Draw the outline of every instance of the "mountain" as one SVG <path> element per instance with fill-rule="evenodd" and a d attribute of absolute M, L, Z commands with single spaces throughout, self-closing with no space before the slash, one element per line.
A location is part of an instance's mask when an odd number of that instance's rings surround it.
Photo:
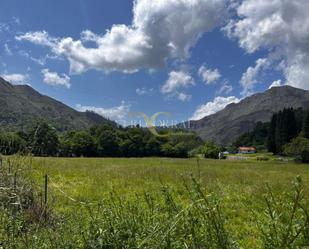
<path fill-rule="evenodd" d="M 0 128 L 6 130 L 26 129 L 38 120 L 43 120 L 54 126 L 59 131 L 64 131 L 73 129 L 78 130 L 88 128 L 94 125 L 106 122 L 107 123 L 111 123 L 113 122 L 106 119 L 101 116 L 91 112 L 79 112 L 58 101 L 47 96 L 45 96 L 36 91 L 28 85 L 13 85 L 1 78 L 0 79 Z"/>
<path fill-rule="evenodd" d="M 197 121 L 187 121 L 186 126 L 197 133 L 204 140 L 209 140 L 211 139 L 220 144 L 227 145 L 240 135 L 253 129 L 255 125 L 258 121 L 267 122 L 269 121 L 274 113 L 286 108 L 292 107 L 296 109 L 298 108 L 309 109 L 309 91 L 299 89 L 289 86 L 283 86 L 281 87 L 274 87 L 263 93 L 258 93 L 244 99 L 238 103 L 230 104 L 224 109 L 214 114 Z"/>

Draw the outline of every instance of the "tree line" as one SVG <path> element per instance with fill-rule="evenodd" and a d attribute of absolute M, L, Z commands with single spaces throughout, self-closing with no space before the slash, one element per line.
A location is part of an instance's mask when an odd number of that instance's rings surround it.
<path fill-rule="evenodd" d="M 285 155 L 297 157 L 303 161 L 309 161 L 309 110 L 287 108 L 274 114 L 269 122 L 265 123 L 259 122 L 252 131 L 244 134 L 239 137 L 233 142 L 232 147 L 234 149 L 240 146 L 254 146 L 261 150 L 266 150 L 276 155 Z"/>
<path fill-rule="evenodd" d="M 137 126 L 128 128 L 118 127 L 108 124 L 104 124 L 93 127 L 87 130 L 75 131 L 71 131 L 60 134 L 51 126 L 44 122 L 39 122 L 26 132 L 22 131 L 16 132 L 0 132 L 0 153 L 7 155 L 18 153 L 30 153 L 36 156 L 88 157 L 141 157 L 154 156 L 177 157 L 188 157 L 190 151 L 202 144 L 202 140 L 194 133 L 180 130 L 161 130 L 159 137 L 152 134 L 148 129 Z"/>
<path fill-rule="evenodd" d="M 104 124 L 96 126 L 86 130 L 71 131 L 59 134 L 52 126 L 44 122 L 40 122 L 32 126 L 28 131 L 10 132 L 0 132 L 0 154 L 9 155 L 19 153 L 28 153 L 38 156 L 84 157 L 148 157 L 152 156 L 177 157 L 184 158 L 190 156 L 203 155 L 208 158 L 218 158 L 218 153 L 227 150 L 232 153 L 236 153 L 239 146 L 254 146 L 260 151 L 269 151 L 276 155 L 286 155 L 295 157 L 304 162 L 309 162 L 309 110 L 305 111 L 301 109 L 297 109 L 287 108 L 273 115 L 270 122 L 263 123 L 259 121 L 252 131 L 246 133 L 237 138 L 229 147 L 225 148 L 216 144 L 212 141 L 203 142 L 195 133 L 185 131 L 178 129 L 164 129 L 159 131 L 159 136 L 152 134 L 148 129 L 137 126 L 124 128 L 109 124 Z"/>

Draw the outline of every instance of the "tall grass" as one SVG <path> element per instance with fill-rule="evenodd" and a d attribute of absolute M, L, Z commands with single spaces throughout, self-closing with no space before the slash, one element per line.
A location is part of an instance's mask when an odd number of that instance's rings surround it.
<path fill-rule="evenodd" d="M 135 248 L 152 249 L 158 248 L 171 249 L 193 248 L 198 249 L 236 249 L 240 247 L 234 232 L 229 225 L 229 207 L 222 205 L 222 195 L 203 187 L 200 178 L 190 177 L 183 177 L 182 181 L 177 188 L 163 184 L 158 191 L 132 192 L 125 196 L 115 188 L 94 203 L 84 203 L 78 202 L 71 206 L 70 212 L 61 213 L 51 209 L 48 220 L 41 219 L 41 214 L 45 211 L 40 202 L 40 187 L 33 182 L 29 159 L 17 158 L 6 158 L 0 170 L 1 189 L 0 194 L 1 201 L 0 218 L 0 248 L 65 248 L 110 249 L 131 249 Z M 286 191 L 281 193 L 275 192 L 270 185 L 265 189 L 264 204 L 261 209 L 251 210 L 255 214 L 254 218 L 260 232 L 256 234 L 256 241 L 261 241 L 261 248 L 273 249 L 284 248 L 303 248 L 309 245 L 309 229 L 308 206 L 304 194 L 301 178 L 297 178 L 291 187 L 286 186 Z M 17 199 L 18 209 L 11 203 L 16 203 Z M 18 180 L 14 181 L 17 171 Z"/>
<path fill-rule="evenodd" d="M 309 246 L 309 239 L 308 235 L 309 227 L 308 204 L 305 200 L 303 190 L 301 177 L 297 177 L 293 184 L 292 190 L 288 191 L 281 196 L 274 196 L 273 192 L 269 186 L 267 187 L 268 191 L 264 196 L 265 200 L 266 208 L 259 222 L 265 249 L 286 248 L 304 248 L 305 246 Z"/>

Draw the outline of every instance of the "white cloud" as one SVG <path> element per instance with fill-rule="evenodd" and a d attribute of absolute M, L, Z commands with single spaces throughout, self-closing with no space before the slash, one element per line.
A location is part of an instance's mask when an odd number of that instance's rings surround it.
<path fill-rule="evenodd" d="M 178 93 L 178 99 L 183 102 L 189 101 L 190 100 L 192 96 L 184 93 Z"/>
<path fill-rule="evenodd" d="M 173 71 L 169 73 L 169 75 L 168 79 L 162 87 L 161 90 L 162 93 L 167 94 L 176 93 L 177 91 L 178 90 L 182 88 L 186 88 L 191 85 L 195 85 L 194 80 L 191 75 L 187 72 L 183 71 Z"/>
<path fill-rule="evenodd" d="M 6 42 L 4 45 L 4 50 L 7 55 L 11 56 L 13 54 L 10 48 L 9 47 L 9 46 Z"/>
<path fill-rule="evenodd" d="M 59 41 L 59 39 L 54 38 L 49 35 L 46 31 L 39 31 L 35 32 L 28 32 L 24 34 L 16 36 L 16 40 L 21 41 L 25 40 L 35 44 L 38 45 L 47 46 L 52 48 L 56 48 L 56 46 Z"/>
<path fill-rule="evenodd" d="M 143 88 L 137 88 L 136 90 L 136 94 L 141 95 L 139 96 L 147 94 L 147 89 Z"/>
<path fill-rule="evenodd" d="M 61 60 L 63 59 L 59 56 L 54 54 L 47 54 L 41 57 L 37 58 L 33 57 L 30 53 L 24 50 L 19 50 L 18 53 L 19 55 L 29 59 L 41 66 L 45 66 L 47 62 L 47 60 Z"/>
<path fill-rule="evenodd" d="M 232 92 L 233 88 L 233 86 L 229 84 L 226 82 L 225 82 L 216 93 L 219 94 L 228 94 Z"/>
<path fill-rule="evenodd" d="M 36 32 L 30 32 L 16 37 L 17 40 L 26 40 L 36 44 L 50 47 L 53 52 L 59 55 L 63 55 L 69 60 L 72 73 L 81 73 L 87 70 L 92 69 L 102 70 L 107 72 L 111 71 L 134 72 L 142 68 L 156 68 L 164 66 L 167 58 L 186 58 L 190 55 L 190 50 L 202 34 L 211 30 L 217 26 L 220 25 L 226 14 L 225 4 L 228 0 L 135 0 L 134 3 L 132 25 L 114 25 L 104 34 L 95 34 L 87 30 L 81 33 L 81 40 L 75 40 L 71 37 L 63 38 L 53 38 L 46 31 Z M 96 43 L 96 47 L 87 47 L 85 43 L 89 41 Z"/>
<path fill-rule="evenodd" d="M 71 87 L 70 81 L 70 77 L 68 75 L 64 74 L 61 75 L 63 76 L 57 75 L 59 74 L 55 72 L 51 72 L 47 69 L 43 69 L 41 72 L 43 75 L 43 81 L 48 84 L 51 85 L 55 86 L 57 85 L 61 85 L 66 87 L 69 88 Z"/>
<path fill-rule="evenodd" d="M 281 68 L 287 84 L 297 87 L 309 90 L 309 47 L 308 43 L 309 37 L 309 0 L 244 0 L 237 8 L 238 19 L 231 22 L 224 28 L 230 38 L 238 38 L 240 47 L 244 48 L 248 53 L 252 53 L 262 49 L 266 49 L 270 52 L 269 56 L 274 57 L 277 61 L 281 62 Z"/>
<path fill-rule="evenodd" d="M 2 74 L 1 77 L 5 79 L 7 81 L 13 84 L 18 85 L 23 85 L 21 84 L 30 85 L 26 82 L 29 80 L 29 75 L 27 74 Z"/>
<path fill-rule="evenodd" d="M 29 57 L 30 59 L 36 63 L 41 66 L 45 66 L 46 64 L 46 58 L 44 57 L 39 58 Z"/>
<path fill-rule="evenodd" d="M 141 95 L 139 96 L 146 95 L 151 95 L 153 93 L 154 89 L 152 88 L 148 89 L 144 87 L 140 88 L 137 88 L 136 90 L 136 94 Z"/>
<path fill-rule="evenodd" d="M 205 117 L 213 114 L 223 109 L 228 105 L 232 103 L 237 103 L 241 100 L 234 96 L 224 97 L 218 96 L 220 97 L 217 97 L 212 101 L 200 106 L 199 106 L 190 119 L 191 120 L 199 120 Z"/>
<path fill-rule="evenodd" d="M 89 106 L 83 106 L 79 104 L 77 105 L 76 106 L 78 110 L 83 112 L 88 111 L 92 111 L 106 118 L 108 118 L 112 120 L 119 121 L 125 120 L 130 110 L 131 106 L 132 105 L 126 104 L 123 100 L 120 105 L 115 107 L 108 108 Z"/>
<path fill-rule="evenodd" d="M 218 69 L 213 69 L 215 70 L 209 69 L 204 65 L 200 67 L 198 72 L 199 76 L 200 76 L 206 85 L 212 84 L 216 82 L 217 80 L 221 78 L 221 75 Z"/>
<path fill-rule="evenodd" d="M 247 96 L 253 93 L 254 87 L 258 82 L 258 77 L 260 73 L 261 72 L 266 69 L 270 66 L 270 62 L 265 58 L 261 58 L 256 61 L 256 65 L 253 67 L 249 67 L 244 74 L 243 74 L 240 82 L 243 88 L 243 90 L 241 94 L 244 96 Z"/>
<path fill-rule="evenodd" d="M 273 88 L 274 87 L 278 87 L 282 86 L 282 84 L 281 80 L 275 80 L 277 81 L 273 81 L 272 83 L 269 87 L 269 89 Z"/>

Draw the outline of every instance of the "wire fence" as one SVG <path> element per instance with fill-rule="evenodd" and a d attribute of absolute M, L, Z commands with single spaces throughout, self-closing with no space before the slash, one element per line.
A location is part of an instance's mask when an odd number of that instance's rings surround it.
<path fill-rule="evenodd" d="M 73 203 L 80 205 L 96 205 L 100 204 L 100 201 L 90 201 L 88 202 L 80 201 L 67 192 L 65 189 L 58 184 L 56 179 L 50 175 L 49 174 L 45 174 L 41 171 L 37 170 L 32 167 L 31 170 L 40 179 L 42 179 L 42 184 L 40 185 L 36 184 L 36 187 L 43 188 L 45 194 L 45 188 L 49 194 L 54 194 L 50 191 L 56 192 L 66 199 L 72 202 Z M 69 184 L 72 185 L 72 182 Z"/>
<path fill-rule="evenodd" d="M 66 187 L 62 187 L 53 176 L 46 174 L 42 171 L 33 167 L 31 157 L 24 157 L 20 156 L 8 157 L 0 155 L 0 208 L 2 207 L 12 211 L 12 215 L 15 216 L 25 208 L 31 210 L 33 216 L 40 222 L 47 222 L 51 217 L 54 206 L 59 196 L 66 199 L 74 205 L 81 205 L 85 207 L 91 205 L 97 205 L 101 202 L 88 202 L 80 201 L 65 190 Z"/>

